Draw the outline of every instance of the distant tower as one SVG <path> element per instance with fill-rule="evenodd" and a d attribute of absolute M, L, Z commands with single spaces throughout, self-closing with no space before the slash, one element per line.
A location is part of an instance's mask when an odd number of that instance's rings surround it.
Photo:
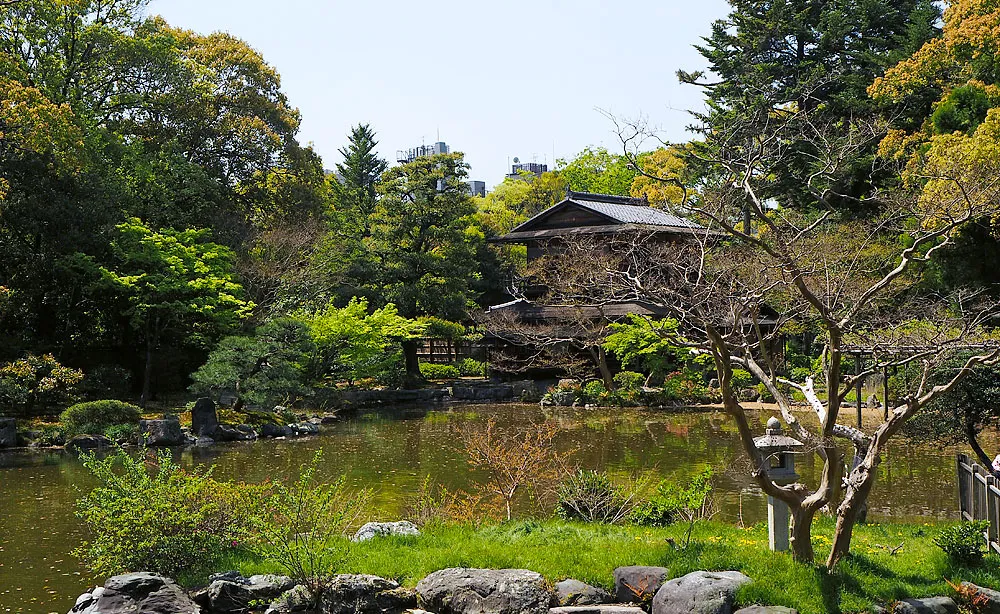
<path fill-rule="evenodd" d="M 524 179 L 522 172 L 527 172 L 537 177 L 548 171 L 548 165 L 535 162 L 521 163 L 518 157 L 514 157 L 511 169 L 511 173 L 507 175 L 507 178 L 514 179 Z"/>

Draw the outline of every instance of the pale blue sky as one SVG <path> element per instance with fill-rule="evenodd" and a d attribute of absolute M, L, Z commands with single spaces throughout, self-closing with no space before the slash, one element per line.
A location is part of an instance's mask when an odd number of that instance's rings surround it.
<path fill-rule="evenodd" d="M 708 33 L 711 21 L 726 14 L 728 6 L 724 0 L 539 0 L 524 3 L 475 0 L 376 1 L 260 0 L 153 0 L 148 12 L 162 15 L 172 24 L 202 32 L 225 30 L 249 42 L 282 74 L 283 88 L 303 116 L 300 140 L 314 144 L 329 169 L 341 160 L 338 152 L 352 124 L 370 122 L 379 135 L 381 153 L 392 161 L 396 150 L 434 142 L 438 135 L 456 151 L 463 151 L 472 167 L 469 178 L 485 180 L 489 187 L 501 181 L 511 158 L 552 164 L 553 157 L 568 157 L 590 144 L 620 149 L 611 123 L 597 108 L 625 117 L 645 116 L 671 140 L 685 139 L 686 109 L 702 107 L 698 88 L 677 84 L 676 69 L 699 69 L 704 63 L 691 46 Z"/>

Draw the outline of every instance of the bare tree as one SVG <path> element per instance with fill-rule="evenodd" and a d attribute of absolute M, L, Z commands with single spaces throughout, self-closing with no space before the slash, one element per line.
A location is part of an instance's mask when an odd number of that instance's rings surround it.
<path fill-rule="evenodd" d="M 836 531 L 826 566 L 831 568 L 849 552 L 853 528 L 875 481 L 878 465 L 888 442 L 914 414 L 956 385 L 976 365 L 997 363 L 1000 349 L 990 338 L 990 324 L 997 306 L 980 291 L 961 289 L 943 296 L 929 291 L 921 279 L 928 266 L 949 245 L 964 222 L 999 214 L 1000 186 L 995 176 L 941 173 L 932 178 L 952 185 L 932 203 L 901 185 L 891 193 L 875 193 L 854 203 L 867 212 L 863 217 L 832 208 L 829 203 L 842 204 L 850 198 L 837 192 L 836 177 L 881 135 L 878 125 L 819 126 L 801 112 L 792 122 L 775 113 L 776 126 L 751 134 L 738 129 L 724 148 L 698 152 L 696 161 L 705 167 L 696 197 L 686 198 L 680 209 L 706 226 L 671 244 L 640 233 L 570 243 L 532 272 L 549 290 L 544 300 L 556 304 L 609 305 L 632 302 L 654 305 L 681 322 L 677 343 L 712 356 L 725 408 L 736 424 L 743 448 L 751 459 L 752 476 L 766 493 L 787 503 L 791 512 L 791 548 L 798 561 L 815 560 L 810 535 L 814 516 L 826 505 L 836 509 Z M 789 428 L 822 463 L 818 484 L 778 485 L 767 476 L 768 461 L 754 445 L 754 427 L 733 386 L 733 370 L 746 368 L 768 388 Z M 867 431 L 839 420 L 848 395 L 866 377 L 907 364 L 919 367 L 921 375 L 879 426 Z M 803 187 L 817 205 L 814 211 L 792 211 L 769 199 L 767 163 L 790 156 L 789 150 L 806 141 L 813 173 Z M 822 369 L 799 382 L 784 376 L 774 358 L 785 323 L 806 321 L 820 331 Z M 809 426 L 797 417 L 788 389 L 801 391 L 819 426 Z M 619 125 L 627 153 L 644 137 L 642 125 Z M 865 352 L 868 365 L 849 375 L 850 352 Z M 961 366 L 940 378 L 947 360 L 962 351 L 967 356 Z M 854 463 L 847 469 L 840 440 L 854 447 Z M 756 118 L 755 125 L 767 125 L 771 117 Z"/>

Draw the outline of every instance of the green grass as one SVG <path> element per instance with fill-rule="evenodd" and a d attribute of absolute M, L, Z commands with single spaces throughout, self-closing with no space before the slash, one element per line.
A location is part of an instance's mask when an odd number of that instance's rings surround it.
<path fill-rule="evenodd" d="M 873 604 L 886 604 L 901 598 L 954 594 L 944 579 L 956 582 L 968 580 L 984 586 L 1000 587 L 1000 561 L 991 557 L 974 570 L 955 566 L 931 541 L 941 525 L 873 524 L 857 527 L 852 556 L 829 575 L 824 567 L 795 563 L 789 554 L 768 551 L 766 527 L 758 526 L 744 529 L 711 521 L 697 524 L 689 548 L 676 550 L 666 539 L 683 540 L 684 526 L 653 528 L 572 523 L 552 520 L 518 522 L 482 527 L 445 525 L 428 527 L 420 537 L 382 538 L 354 546 L 341 572 L 376 574 L 412 586 L 429 573 L 446 567 L 523 568 L 537 571 L 552 582 L 571 577 L 612 590 L 612 569 L 625 565 L 655 565 L 667 567 L 674 578 L 696 570 L 740 570 L 755 581 L 741 590 L 736 599 L 741 606 L 759 603 L 792 607 L 805 614 L 869 611 Z M 823 518 L 816 523 L 814 543 L 819 558 L 829 552 L 832 521 Z M 230 562 L 244 574 L 282 571 L 264 562 L 244 559 Z M 890 552 L 902 543 L 895 555 Z"/>

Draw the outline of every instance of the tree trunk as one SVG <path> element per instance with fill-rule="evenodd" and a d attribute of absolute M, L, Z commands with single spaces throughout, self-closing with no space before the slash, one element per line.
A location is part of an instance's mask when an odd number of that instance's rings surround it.
<path fill-rule="evenodd" d="M 139 401 L 140 407 L 145 407 L 151 396 L 151 383 L 153 368 L 155 345 L 155 341 L 151 335 L 147 335 L 146 351 L 146 355 L 144 371 L 142 392 Z"/>
<path fill-rule="evenodd" d="M 602 379 L 606 390 L 611 391 L 615 389 L 615 384 L 613 376 L 608 365 L 607 354 L 606 350 L 602 347 L 598 347 L 597 352 L 597 360 Z"/>
<path fill-rule="evenodd" d="M 992 464 L 993 460 L 984 451 L 978 441 L 977 434 L 974 425 L 968 422 L 966 423 L 966 438 L 968 443 L 983 466 L 993 473 Z"/>
<path fill-rule="evenodd" d="M 849 554 L 854 528 L 860 513 L 864 510 L 867 499 L 877 475 L 876 467 L 869 467 L 871 452 L 865 460 L 852 470 L 843 502 L 837 509 L 837 520 L 833 546 L 827 562 L 827 569 L 832 570 L 841 559 Z"/>
<path fill-rule="evenodd" d="M 794 559 L 799 562 L 807 563 L 811 563 L 815 560 L 815 555 L 811 541 L 811 526 L 814 518 L 815 512 L 805 510 L 801 509 L 790 509 L 790 547 Z"/>
<path fill-rule="evenodd" d="M 419 366 L 419 361 L 417 353 L 418 347 L 418 341 L 414 340 L 407 340 L 402 342 L 402 346 L 404 355 L 405 369 L 407 375 L 417 378 L 421 378 Z"/>

